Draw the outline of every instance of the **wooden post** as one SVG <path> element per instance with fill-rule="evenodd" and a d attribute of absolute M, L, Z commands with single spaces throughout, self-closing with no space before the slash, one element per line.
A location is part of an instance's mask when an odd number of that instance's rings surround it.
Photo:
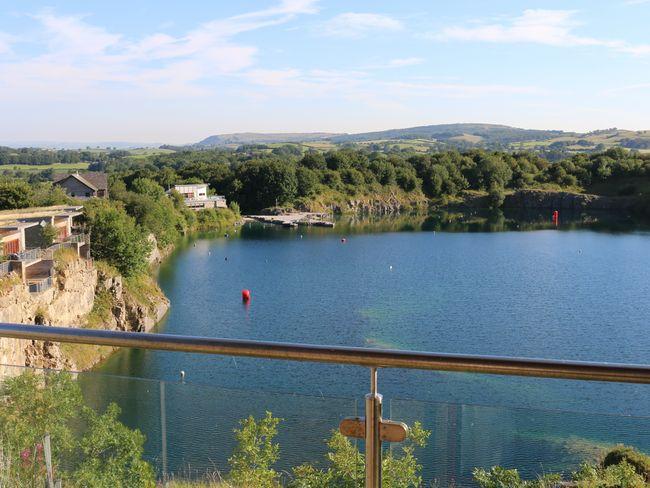
<path fill-rule="evenodd" d="M 50 436 L 47 432 L 43 440 L 43 444 L 46 467 L 47 488 L 55 488 L 54 485 L 52 463 L 51 449 Z"/>

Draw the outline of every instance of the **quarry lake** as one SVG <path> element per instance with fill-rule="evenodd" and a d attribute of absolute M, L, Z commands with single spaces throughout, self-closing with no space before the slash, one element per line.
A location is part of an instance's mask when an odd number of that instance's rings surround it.
<path fill-rule="evenodd" d="M 612 226 L 594 218 L 586 224 L 562 220 L 558 229 L 550 224 L 550 216 L 521 220 L 495 216 L 486 219 L 445 215 L 340 221 L 334 229 L 299 228 L 293 229 L 247 223 L 229 238 L 205 236 L 184 242 L 159 270 L 159 283 L 171 302 L 170 312 L 158 331 L 173 334 L 460 353 L 648 364 L 650 360 L 650 232 L 633 224 Z M 307 461 L 322 465 L 327 448 L 325 442 L 342 417 L 362 414 L 364 394 L 369 390 L 367 368 L 131 350 L 122 350 L 81 380 L 86 396 L 100 406 L 114 400 L 124 408 L 124 420 L 147 434 L 147 456 L 161 470 L 197 474 L 207 471 L 226 471 L 238 420 L 251 414 L 259 416 L 268 410 L 283 419 L 279 426 L 280 471 Z M 473 467 L 499 465 L 519 468 L 523 475 L 575 469 L 581 460 L 595 455 L 600 447 L 623 442 L 650 451 L 650 397 L 648 386 L 399 370 L 379 370 L 379 390 L 384 396 L 384 416 L 411 423 L 419 419 L 432 432 L 427 447 L 416 452 L 426 480 L 468 486 Z M 241 289 L 250 289 L 253 297 L 248 307 L 241 303 Z"/>

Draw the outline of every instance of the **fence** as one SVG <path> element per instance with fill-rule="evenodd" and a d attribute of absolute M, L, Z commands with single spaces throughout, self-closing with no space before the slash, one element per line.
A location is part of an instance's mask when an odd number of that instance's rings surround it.
<path fill-rule="evenodd" d="M 381 487 L 381 465 L 382 443 L 403 440 L 407 430 L 406 424 L 382 419 L 382 396 L 378 393 L 377 372 L 379 368 L 396 368 L 549 378 L 628 383 L 650 384 L 650 366 L 604 363 L 449 354 L 411 351 L 334 346 L 329 346 L 197 337 L 174 335 L 24 325 L 18 324 L 0 324 L 0 337 L 158 350 L 231 356 L 342 364 L 368 367 L 370 371 L 370 393 L 365 395 L 365 417 L 348 418 L 341 422 L 340 431 L 345 435 L 365 439 L 365 487 L 370 488 Z"/>

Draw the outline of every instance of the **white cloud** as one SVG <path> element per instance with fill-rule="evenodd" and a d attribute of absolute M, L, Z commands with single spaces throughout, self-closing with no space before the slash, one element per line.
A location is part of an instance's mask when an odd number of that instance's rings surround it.
<path fill-rule="evenodd" d="M 424 80 L 410 81 L 385 81 L 372 77 L 367 71 L 353 70 L 349 71 L 339 70 L 299 70 L 295 69 L 277 70 L 256 70 L 247 71 L 243 76 L 252 84 L 265 87 L 265 97 L 283 96 L 293 98 L 312 98 L 333 95 L 351 100 L 393 98 L 406 99 L 423 98 L 467 98 L 491 95 L 539 95 L 543 91 L 536 87 L 499 84 L 483 84 L 441 83 Z"/>
<path fill-rule="evenodd" d="M 650 44 L 632 44 L 619 40 L 607 40 L 575 34 L 575 29 L 581 25 L 575 18 L 577 12 L 572 10 L 557 10 L 527 9 L 521 15 L 506 22 L 494 23 L 481 23 L 477 25 L 448 27 L 437 33 L 430 34 L 426 37 L 438 40 L 452 40 L 478 42 L 505 43 L 531 43 L 562 47 L 593 46 L 606 48 L 615 51 L 638 55 L 650 54 Z"/>
<path fill-rule="evenodd" d="M 387 15 L 368 13 L 354 13 L 350 12 L 338 15 L 331 19 L 322 26 L 322 32 L 326 35 L 334 37 L 351 38 L 357 38 L 365 36 L 374 31 L 384 32 L 388 31 L 393 32 L 402 30 L 404 27 L 402 22 Z"/>
<path fill-rule="evenodd" d="M 47 100 L 89 98 L 114 94 L 138 94 L 145 97 L 178 95 L 184 97 L 206 94 L 207 88 L 201 83 L 225 75 L 233 75 L 256 65 L 258 50 L 256 46 L 240 44 L 235 38 L 239 34 L 288 22 L 298 15 L 316 13 L 318 0 L 283 0 L 271 8 L 206 22 L 178 37 L 162 33 L 155 33 L 133 40 L 90 23 L 88 17 L 57 14 L 54 10 L 44 9 L 31 17 L 40 25 L 39 36 L 29 42 L 41 52 L 19 60 L 13 59 L 0 60 L 0 99 L 8 97 L 15 100 L 21 97 L 32 100 L 42 97 Z M 0 54 L 9 52 L 13 39 L 0 33 Z"/>

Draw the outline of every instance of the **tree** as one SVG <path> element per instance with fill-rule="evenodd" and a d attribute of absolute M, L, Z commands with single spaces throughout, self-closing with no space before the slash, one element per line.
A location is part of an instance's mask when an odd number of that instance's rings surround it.
<path fill-rule="evenodd" d="M 41 228 L 40 233 L 40 247 L 45 248 L 50 247 L 54 242 L 58 235 L 56 228 L 52 224 L 48 223 L 43 227 Z"/>
<path fill-rule="evenodd" d="M 138 178 L 133 181 L 131 186 L 132 186 L 133 191 L 139 194 L 146 195 L 152 198 L 157 200 L 162 198 L 165 196 L 165 192 L 162 186 L 161 186 L 153 180 L 148 178 Z"/>
<path fill-rule="evenodd" d="M 81 390 L 69 373 L 47 373 L 42 375 L 29 371 L 19 376 L 4 380 L 1 390 L 3 402 L 0 412 L 0 430 L 4 447 L 9 448 L 14 456 L 32 459 L 36 449 L 41 445 L 45 433 L 50 433 L 53 461 L 57 466 L 65 454 L 73 448 L 74 438 L 68 423 L 77 416 L 82 404 Z"/>
<path fill-rule="evenodd" d="M 236 172 L 237 179 L 241 180 L 242 188 L 237 200 L 245 211 L 255 210 L 278 205 L 284 205 L 292 202 L 297 193 L 297 181 L 295 169 L 292 164 L 274 159 L 268 160 L 252 160 L 240 166 Z"/>
<path fill-rule="evenodd" d="M 329 451 L 327 455 L 328 467 L 324 469 L 318 469 L 306 463 L 293 469 L 293 478 L 290 484 L 290 488 L 362 488 L 364 484 L 364 458 L 355 445 L 338 431 L 334 431 L 328 443 Z M 410 430 L 408 438 L 395 452 L 391 450 L 385 453 L 382 460 L 382 486 L 389 488 L 418 487 L 423 482 L 420 475 L 421 469 L 414 454 L 416 448 L 425 447 L 430 432 L 423 429 L 419 422 L 415 422 Z"/>
<path fill-rule="evenodd" d="M 267 411 L 265 416 L 258 421 L 252 416 L 240 422 L 240 428 L 235 430 L 237 445 L 229 461 L 231 469 L 229 476 L 231 483 L 235 486 L 243 488 L 272 488 L 279 487 L 279 474 L 271 467 L 279 458 L 279 445 L 272 442 L 277 433 L 277 426 L 280 420 L 272 416 L 271 412 Z"/>
<path fill-rule="evenodd" d="M 300 165 L 310 169 L 317 170 L 326 169 L 327 165 L 324 157 L 322 153 L 316 152 L 307 152 L 300 161 Z"/>
<path fill-rule="evenodd" d="M 31 206 L 33 193 L 32 188 L 24 181 L 17 180 L 15 181 L 7 181 L 0 183 L 0 210 L 24 208 Z"/>
<path fill-rule="evenodd" d="M 125 276 L 131 276 L 147 271 L 147 257 L 151 249 L 151 245 L 148 241 L 145 232 L 137 225 L 133 217 L 129 216 L 120 205 L 104 200 L 97 199 L 89 202 L 85 207 L 85 216 L 91 232 L 91 252 L 95 258 L 105 260 L 114 266 Z"/>
<path fill-rule="evenodd" d="M 310 168 L 301 166 L 296 169 L 297 187 L 297 195 L 302 197 L 315 195 L 319 182 L 318 174 Z"/>
<path fill-rule="evenodd" d="M 156 486 L 155 475 L 151 466 L 142 459 L 144 448 L 145 436 L 137 430 L 131 430 L 118 420 L 120 409 L 116 404 L 110 404 L 104 413 L 100 415 L 90 408 L 85 407 L 83 411 L 88 427 L 79 444 L 79 465 L 72 475 L 75 482 L 84 487 L 109 488 L 119 487 L 130 488 L 152 488 Z"/>

